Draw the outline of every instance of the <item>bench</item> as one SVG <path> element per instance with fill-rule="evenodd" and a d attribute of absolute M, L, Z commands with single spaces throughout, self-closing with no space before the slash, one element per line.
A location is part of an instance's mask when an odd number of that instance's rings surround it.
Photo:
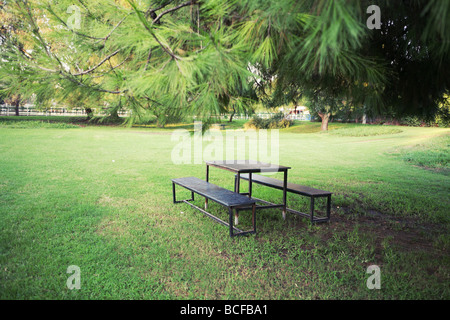
<path fill-rule="evenodd" d="M 203 213 L 217 222 L 229 227 L 230 237 L 249 234 L 252 233 L 256 233 L 256 201 L 238 193 L 220 187 L 195 177 L 187 177 L 183 178 L 172 179 L 173 197 L 173 203 L 179 203 L 183 202 L 188 204 Z M 222 220 L 190 202 L 194 200 L 194 193 L 228 208 L 229 218 L 229 223 Z M 239 229 L 233 226 L 233 210 L 239 209 L 243 210 L 244 207 L 248 209 L 250 207 L 252 211 L 252 218 L 253 230 L 245 231 Z M 176 197 L 175 184 L 191 191 L 191 199 L 177 201 Z"/>
<path fill-rule="evenodd" d="M 291 183 L 287 183 L 287 192 L 298 194 L 304 196 L 310 197 L 310 210 L 309 214 L 298 211 L 288 208 L 286 208 L 287 211 L 303 216 L 309 217 L 312 223 L 323 222 L 327 222 L 330 220 L 331 202 L 331 197 L 332 193 L 327 191 L 317 189 L 309 187 Z M 273 178 L 252 174 L 251 181 L 255 183 L 266 186 L 281 190 L 283 190 L 283 181 Z M 316 217 L 314 214 L 315 198 L 326 197 L 327 199 L 327 217 Z M 240 177 L 241 179 L 249 181 L 249 174 L 241 174 Z M 266 203 L 271 203 L 260 199 L 252 198 Z M 237 184 L 237 175 L 235 183 Z M 240 191 L 236 189 L 238 193 Z"/>
<path fill-rule="evenodd" d="M 213 124 L 213 128 L 219 129 L 220 130 L 224 130 L 226 126 L 225 124 L 219 123 L 215 123 L 217 124 Z"/>

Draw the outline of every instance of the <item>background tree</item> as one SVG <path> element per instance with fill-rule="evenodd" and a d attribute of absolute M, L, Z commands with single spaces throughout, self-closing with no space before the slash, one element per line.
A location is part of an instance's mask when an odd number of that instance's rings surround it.
<path fill-rule="evenodd" d="M 347 105 L 361 113 L 383 114 L 388 110 L 394 110 L 395 115 L 419 113 L 433 115 L 449 88 L 448 64 L 449 48 L 450 2 L 437 0 L 429 1 L 375 1 L 381 7 L 382 19 L 382 30 L 370 30 L 365 24 L 368 17 L 366 10 L 374 1 L 337 1 L 270 2 L 260 1 L 247 1 L 246 6 L 256 14 L 247 20 L 241 36 L 251 47 L 262 74 L 268 74 L 263 78 L 267 87 L 275 82 L 275 91 L 265 100 L 268 107 L 284 105 L 289 100 L 308 95 L 313 109 L 323 115 L 325 120 L 332 108 L 330 103 L 312 103 L 338 100 L 345 97 Z M 314 93 L 320 93 L 320 97 L 315 97 Z"/>
<path fill-rule="evenodd" d="M 274 84 L 274 89 L 265 102 L 271 108 L 307 97 L 310 101 L 310 107 L 322 117 L 322 130 L 327 130 L 330 116 L 344 98 L 357 91 L 359 87 L 358 83 L 371 83 L 375 87 L 382 86 L 385 81 L 385 66 L 375 56 L 367 55 L 362 49 L 368 38 L 369 31 L 364 20 L 365 9 L 359 1 L 291 1 L 275 2 L 265 1 L 246 1 L 246 8 L 255 14 L 245 22 L 241 30 L 241 36 L 253 52 L 253 63 L 259 67 L 264 81 L 263 86 L 270 87 Z"/>
<path fill-rule="evenodd" d="M 439 0 L 419 0 L 409 1 L 404 0 L 400 1 L 378 1 L 382 11 L 382 29 L 372 33 L 368 49 L 385 60 L 392 75 L 382 94 L 387 106 L 393 107 L 398 117 L 405 115 L 419 115 L 423 117 L 433 117 L 438 110 L 445 93 L 448 93 L 450 86 L 450 2 Z"/>

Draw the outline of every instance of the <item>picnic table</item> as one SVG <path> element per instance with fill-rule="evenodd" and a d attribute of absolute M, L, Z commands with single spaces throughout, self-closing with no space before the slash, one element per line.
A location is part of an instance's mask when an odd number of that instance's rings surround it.
<path fill-rule="evenodd" d="M 311 218 L 311 223 L 329 221 L 331 208 L 331 192 L 317 189 L 292 183 L 288 183 L 287 174 L 290 167 L 250 160 L 217 160 L 215 161 L 206 161 L 206 181 L 195 177 L 189 177 L 172 179 L 173 189 L 173 202 L 178 203 L 183 202 L 188 204 L 216 221 L 229 227 L 231 237 L 238 235 L 245 235 L 251 233 L 256 233 L 256 209 L 261 209 L 282 208 L 283 219 L 286 219 L 286 211 Z M 229 190 L 211 183 L 210 182 L 210 167 L 221 169 L 235 173 L 235 180 L 234 191 Z M 256 198 L 252 196 L 252 187 L 253 183 L 277 189 L 282 191 L 283 197 L 282 203 L 274 203 L 261 199 Z M 310 199 L 310 210 L 309 214 L 298 211 L 287 207 L 287 192 L 309 197 Z M 234 225 L 238 224 L 239 211 L 251 209 L 253 229 L 246 231 L 240 230 L 234 226 L 232 216 L 234 210 L 235 214 Z M 228 208 L 229 218 L 228 222 L 222 220 L 208 212 L 208 200 L 213 201 Z M 315 198 L 327 198 L 327 204 L 326 217 L 315 217 Z M 191 191 L 191 199 L 177 200 L 176 195 L 175 184 Z M 194 198 L 194 193 L 204 197 L 205 201 L 205 208 L 203 209 L 193 204 Z M 279 172 L 283 172 L 283 180 L 276 179 L 271 177 L 257 175 L 256 173 L 268 173 L 270 172 L 274 173 Z M 248 181 L 248 192 L 240 192 L 240 179 Z M 258 202 L 264 203 L 264 205 L 256 204 Z"/>
<path fill-rule="evenodd" d="M 285 166 L 281 166 L 277 164 L 268 163 L 252 160 L 218 160 L 216 161 L 206 161 L 206 181 L 209 182 L 209 174 L 210 170 L 209 167 L 213 167 L 233 172 L 236 175 L 235 180 L 235 188 L 234 192 L 249 196 L 249 198 L 252 198 L 252 177 L 253 173 L 283 172 L 284 174 L 282 183 L 283 199 L 283 204 L 276 204 L 258 205 L 257 209 L 282 208 L 283 219 L 285 218 L 286 212 L 287 174 L 290 167 Z M 247 174 L 249 185 L 248 193 L 240 193 L 240 182 L 241 174 Z M 235 216 L 235 224 L 238 224 L 238 209 Z M 205 210 L 207 210 L 208 204 L 208 199 L 205 197 Z"/>

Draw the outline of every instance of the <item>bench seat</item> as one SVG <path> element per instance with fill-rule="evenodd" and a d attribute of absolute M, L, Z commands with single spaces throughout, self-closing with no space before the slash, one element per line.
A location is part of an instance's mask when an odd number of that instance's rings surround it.
<path fill-rule="evenodd" d="M 287 187 L 286 191 L 288 192 L 310 197 L 310 213 L 308 214 L 301 212 L 288 208 L 285 209 L 290 212 L 309 217 L 312 223 L 317 222 L 326 222 L 330 220 L 331 198 L 332 192 L 326 191 L 292 183 L 287 183 Z M 274 178 L 253 174 L 252 175 L 252 183 L 255 183 L 270 187 L 281 190 L 283 190 L 283 181 Z M 327 217 L 315 217 L 314 212 L 315 198 L 319 198 L 322 197 L 327 197 Z M 241 174 L 240 178 L 244 180 L 249 181 L 249 174 Z"/>
<path fill-rule="evenodd" d="M 210 183 L 195 177 L 188 177 L 182 178 L 172 179 L 172 182 L 185 188 L 202 196 L 218 203 L 224 206 L 235 208 L 233 207 L 247 206 L 256 203 L 256 201 L 251 199 L 248 197 Z"/>
<path fill-rule="evenodd" d="M 326 191 L 309 187 L 287 182 L 287 191 L 293 193 L 304 195 L 306 196 L 321 197 L 327 196 L 333 193 Z M 252 177 L 252 182 L 271 187 L 281 190 L 283 190 L 283 181 L 277 179 L 259 175 L 253 174 Z M 249 174 L 241 174 L 240 177 L 244 180 L 249 180 Z"/>
<path fill-rule="evenodd" d="M 173 202 L 176 203 L 184 202 L 205 214 L 216 221 L 229 227 L 231 237 L 238 235 L 243 235 L 251 233 L 256 233 L 256 216 L 255 212 L 256 206 L 256 200 L 210 183 L 195 177 L 186 177 L 184 178 L 180 178 L 172 179 L 173 191 Z M 194 193 L 227 207 L 229 212 L 229 221 L 228 223 L 220 219 L 203 209 L 189 202 L 194 200 Z M 243 231 L 233 226 L 233 210 L 247 208 L 250 207 L 252 211 L 253 230 L 249 231 Z M 191 199 L 178 201 L 176 200 L 175 185 L 178 185 L 190 191 L 192 195 Z M 237 230 L 237 234 L 233 232 Z"/>

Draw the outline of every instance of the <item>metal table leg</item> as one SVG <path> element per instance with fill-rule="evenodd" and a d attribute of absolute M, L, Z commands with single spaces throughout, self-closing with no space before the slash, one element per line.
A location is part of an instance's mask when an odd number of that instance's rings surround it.
<path fill-rule="evenodd" d="M 252 173 L 249 173 L 249 198 L 253 197 L 252 196 Z"/>
<path fill-rule="evenodd" d="M 238 193 L 239 193 L 240 189 L 240 173 L 238 172 L 236 177 L 235 184 L 235 192 Z M 237 211 L 236 209 L 235 216 L 235 225 L 238 225 L 239 221 L 238 209 Z"/>
<path fill-rule="evenodd" d="M 287 170 L 284 171 L 283 189 L 283 208 L 282 215 L 284 220 L 286 219 L 286 215 L 287 201 Z"/>
<path fill-rule="evenodd" d="M 206 165 L 206 182 L 209 182 L 209 165 Z M 205 210 L 208 210 L 208 200 L 209 199 L 205 198 Z"/>

